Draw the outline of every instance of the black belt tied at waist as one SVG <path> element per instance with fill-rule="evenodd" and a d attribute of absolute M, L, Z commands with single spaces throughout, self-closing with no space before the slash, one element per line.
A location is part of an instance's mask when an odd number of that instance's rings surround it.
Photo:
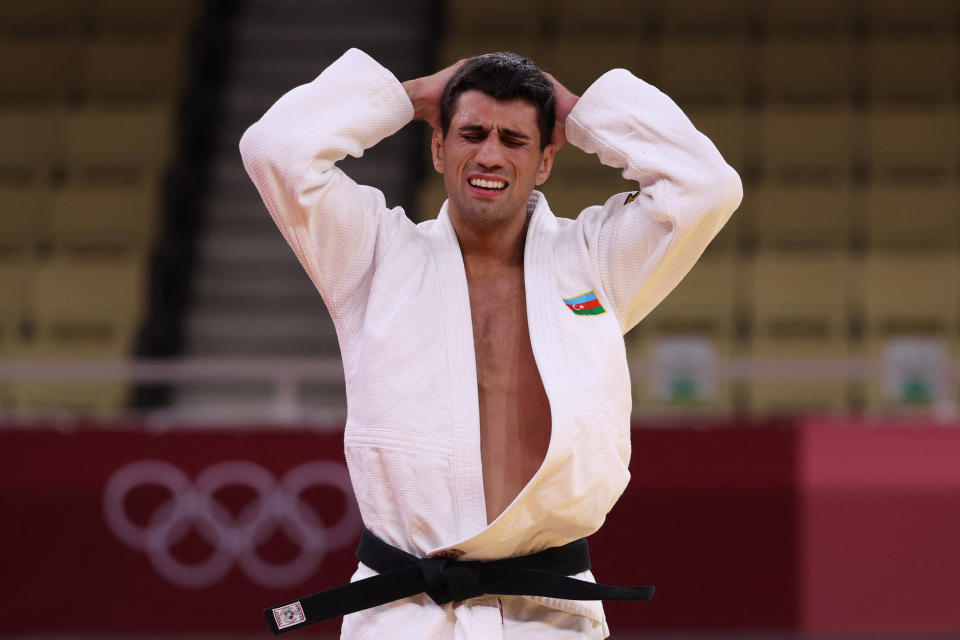
<path fill-rule="evenodd" d="M 272 633 L 279 634 L 317 622 L 334 618 L 425 592 L 438 605 L 461 601 L 487 594 L 539 596 L 573 600 L 651 600 L 654 592 L 654 586 L 623 587 L 609 586 L 568 577 L 590 569 L 591 565 L 587 540 L 583 538 L 562 546 L 523 556 L 490 561 L 461 561 L 440 557 L 419 558 L 385 542 L 364 527 L 357 551 L 358 560 L 380 574 L 375 576 L 316 593 L 278 607 L 263 610 Z"/>

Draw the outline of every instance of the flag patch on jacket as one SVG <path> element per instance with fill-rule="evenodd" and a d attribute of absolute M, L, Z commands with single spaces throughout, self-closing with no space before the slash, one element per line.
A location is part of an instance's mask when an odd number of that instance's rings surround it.
<path fill-rule="evenodd" d="M 572 298 L 563 300 L 566 305 L 577 315 L 599 315 L 605 313 L 605 310 L 598 299 L 594 290 L 588 292 Z"/>

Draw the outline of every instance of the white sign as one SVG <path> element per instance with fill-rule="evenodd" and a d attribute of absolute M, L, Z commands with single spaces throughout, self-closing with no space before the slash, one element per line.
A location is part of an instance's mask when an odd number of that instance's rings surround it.
<path fill-rule="evenodd" d="M 680 405 L 697 404 L 713 400 L 717 394 L 716 384 L 717 358 L 716 348 L 712 340 L 704 336 L 658 337 L 653 344 L 651 355 L 652 369 L 649 385 L 649 393 L 654 400 Z"/>
<path fill-rule="evenodd" d="M 948 360 L 946 347 L 941 339 L 928 337 L 895 337 L 888 340 L 883 362 L 884 370 L 883 374 L 884 394 L 885 399 L 899 405 L 920 407 L 927 406 L 944 397 L 946 392 L 945 376 Z"/>

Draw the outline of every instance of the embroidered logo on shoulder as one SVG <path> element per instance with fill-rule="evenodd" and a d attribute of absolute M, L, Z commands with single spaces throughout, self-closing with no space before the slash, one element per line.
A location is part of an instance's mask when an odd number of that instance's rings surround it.
<path fill-rule="evenodd" d="M 279 630 L 305 622 L 305 616 L 300 602 L 297 601 L 293 603 L 272 609 L 273 615 Z"/>
<path fill-rule="evenodd" d="M 564 303 L 577 315 L 599 315 L 606 312 L 605 308 L 600 303 L 594 290 L 591 290 L 583 294 L 567 299 L 563 299 Z"/>
<path fill-rule="evenodd" d="M 624 202 L 624 206 L 632 202 L 640 195 L 641 191 L 642 190 L 639 190 L 629 195 L 628 195 Z"/>

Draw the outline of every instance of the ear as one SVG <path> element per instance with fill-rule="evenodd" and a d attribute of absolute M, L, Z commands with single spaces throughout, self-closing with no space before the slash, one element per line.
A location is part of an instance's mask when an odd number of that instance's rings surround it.
<path fill-rule="evenodd" d="M 537 187 L 541 185 L 547 180 L 551 172 L 557 148 L 555 144 L 551 143 L 544 148 L 539 166 L 537 171 L 535 183 Z"/>
<path fill-rule="evenodd" d="M 442 145 L 443 141 L 442 133 L 439 128 L 434 128 L 432 132 L 431 141 L 431 150 L 433 165 L 435 169 L 438 173 L 443 174 L 443 149 Z"/>

